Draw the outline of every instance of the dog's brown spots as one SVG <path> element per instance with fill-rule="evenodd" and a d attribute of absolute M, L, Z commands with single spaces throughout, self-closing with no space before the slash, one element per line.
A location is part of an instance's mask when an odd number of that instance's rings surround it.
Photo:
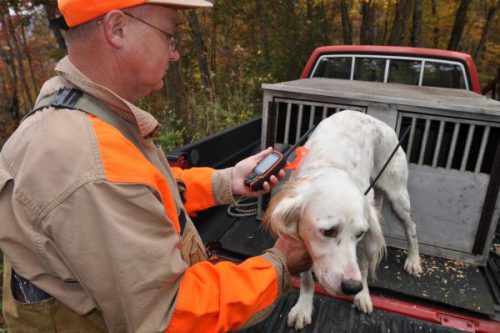
<path fill-rule="evenodd" d="M 340 246 L 341 242 L 341 238 L 339 236 L 337 239 L 337 246 Z"/>

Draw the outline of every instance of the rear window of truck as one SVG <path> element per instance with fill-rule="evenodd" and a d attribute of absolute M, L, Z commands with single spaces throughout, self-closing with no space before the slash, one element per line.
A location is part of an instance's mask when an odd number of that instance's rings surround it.
<path fill-rule="evenodd" d="M 396 83 L 421 86 L 429 86 L 471 90 L 470 89 L 463 64 L 457 61 L 451 61 L 438 59 L 424 58 L 417 58 L 398 56 L 364 55 L 357 54 L 355 55 L 338 54 L 334 55 L 324 55 L 320 57 L 311 74 L 311 77 L 318 77 L 343 79 L 369 81 L 389 83 Z"/>

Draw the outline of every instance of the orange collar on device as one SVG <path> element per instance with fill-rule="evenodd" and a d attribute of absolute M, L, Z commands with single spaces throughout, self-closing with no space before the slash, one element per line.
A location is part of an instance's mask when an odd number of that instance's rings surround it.
<path fill-rule="evenodd" d="M 296 155 L 295 159 L 287 164 L 285 167 L 285 169 L 294 171 L 297 169 L 301 162 L 303 158 L 309 151 L 309 149 L 304 146 L 300 146 L 295 150 Z"/>

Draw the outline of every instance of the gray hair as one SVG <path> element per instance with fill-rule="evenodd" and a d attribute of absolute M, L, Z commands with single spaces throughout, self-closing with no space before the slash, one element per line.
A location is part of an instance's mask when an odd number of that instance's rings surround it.
<path fill-rule="evenodd" d="M 94 39 L 96 33 L 98 29 L 97 29 L 102 23 L 102 18 L 98 18 L 82 24 L 69 29 L 66 34 L 66 43 L 69 50 L 74 44 L 80 42 L 87 42 Z"/>

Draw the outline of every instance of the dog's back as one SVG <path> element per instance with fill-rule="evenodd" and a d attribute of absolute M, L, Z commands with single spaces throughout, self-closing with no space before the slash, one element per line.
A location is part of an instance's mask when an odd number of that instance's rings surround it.
<path fill-rule="evenodd" d="M 303 163 L 305 169 L 316 164 L 321 161 L 346 170 L 364 185 L 380 170 L 394 148 L 399 143 L 394 130 L 381 121 L 369 115 L 356 111 L 346 110 L 335 114 L 323 120 L 318 126 L 306 144 L 309 151 Z M 307 172 L 299 169 L 297 173 Z M 404 154 L 400 148 L 399 155 Z"/>

